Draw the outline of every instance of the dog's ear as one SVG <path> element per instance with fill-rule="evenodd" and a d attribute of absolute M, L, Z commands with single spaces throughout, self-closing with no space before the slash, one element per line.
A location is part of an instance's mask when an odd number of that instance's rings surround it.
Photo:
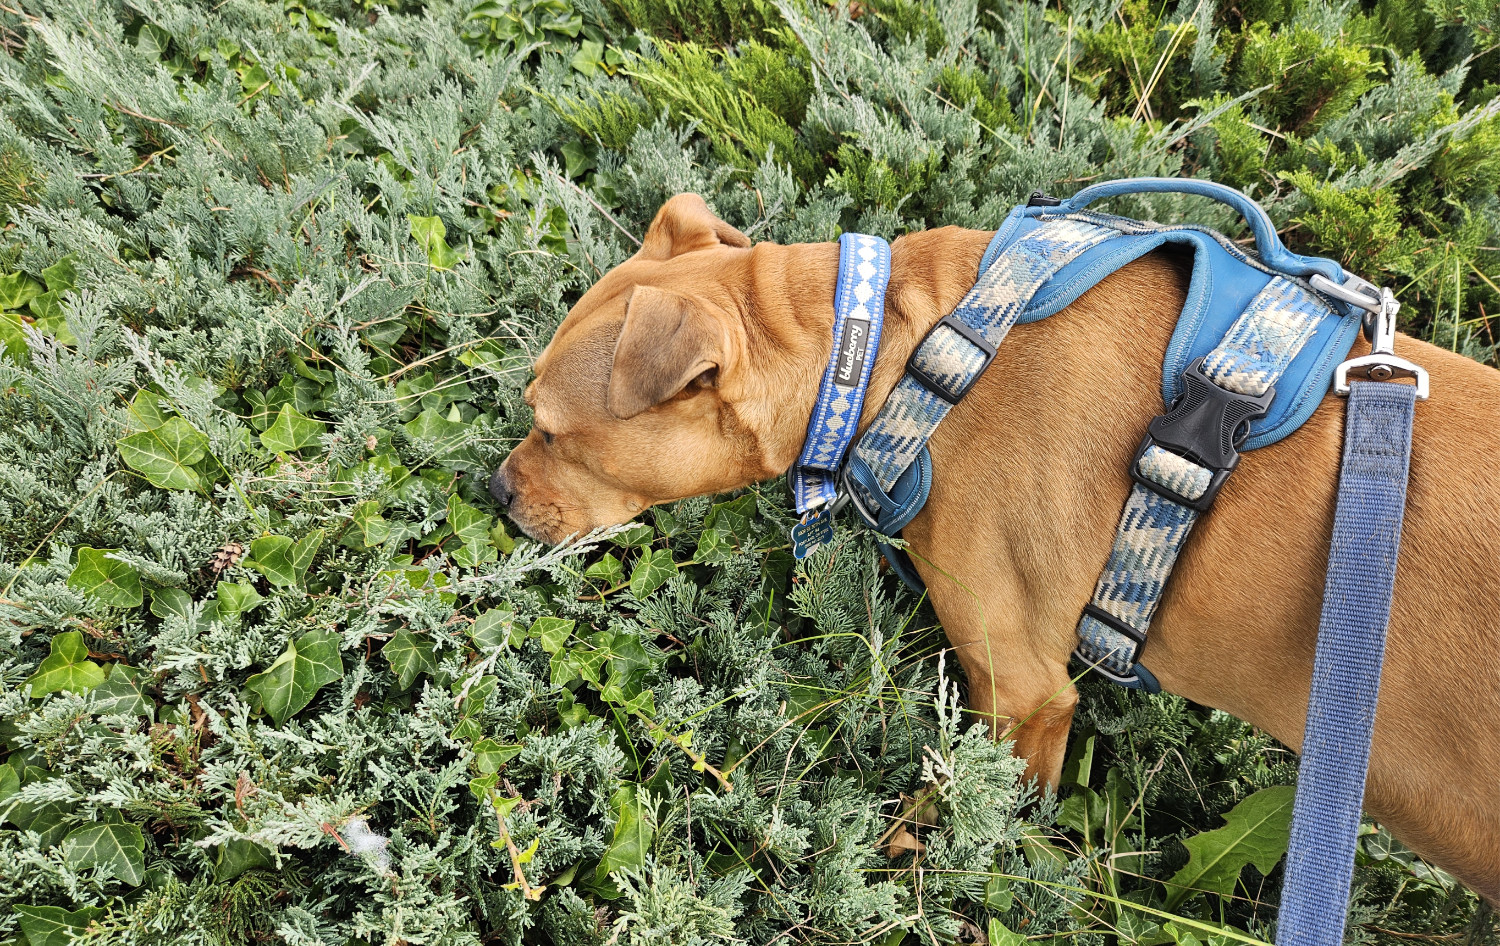
<path fill-rule="evenodd" d="M 682 193 L 673 197 L 661 207 L 646 234 L 638 255 L 648 259 L 666 260 L 685 253 L 723 245 L 738 248 L 748 248 L 752 243 L 747 236 L 716 216 L 698 194 Z"/>
<path fill-rule="evenodd" d="M 627 419 L 671 398 L 692 384 L 710 384 L 724 363 L 728 347 L 724 327 L 706 310 L 684 295 L 650 286 L 637 286 L 632 293 L 614 355 L 607 396 L 607 409 L 618 418 Z"/>

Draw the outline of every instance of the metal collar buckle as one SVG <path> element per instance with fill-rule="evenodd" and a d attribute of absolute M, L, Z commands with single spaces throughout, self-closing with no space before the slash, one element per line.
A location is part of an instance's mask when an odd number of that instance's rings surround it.
<path fill-rule="evenodd" d="M 1400 379 L 1411 379 L 1415 382 L 1417 399 L 1424 400 L 1429 397 L 1429 379 L 1426 371 L 1411 361 L 1394 355 L 1393 348 L 1396 331 L 1396 318 L 1400 305 L 1389 289 L 1383 288 L 1379 290 L 1379 308 L 1372 311 L 1374 317 L 1370 354 L 1346 360 L 1337 367 L 1334 376 L 1334 393 L 1341 396 L 1350 394 L 1350 378 L 1374 381 L 1388 381 Z"/>

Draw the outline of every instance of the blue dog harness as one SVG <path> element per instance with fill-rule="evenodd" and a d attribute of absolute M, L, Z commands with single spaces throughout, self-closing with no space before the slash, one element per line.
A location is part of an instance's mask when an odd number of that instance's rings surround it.
<path fill-rule="evenodd" d="M 793 483 L 802 520 L 792 534 L 799 559 L 833 535 L 832 518 L 847 500 L 875 532 L 894 537 L 924 506 L 933 478 L 926 442 L 993 360 L 1010 327 L 1054 315 L 1114 271 L 1165 243 L 1179 244 L 1194 253 L 1189 292 L 1163 364 L 1163 400 L 1170 408 L 1151 422 L 1130 466 L 1131 488 L 1104 571 L 1078 625 L 1077 659 L 1122 686 L 1158 692 L 1157 679 L 1139 662 L 1152 619 L 1186 538 L 1239 462 L 1240 452 L 1275 443 L 1307 421 L 1331 386 L 1350 397 L 1344 462 L 1281 916 L 1282 946 L 1341 942 L 1397 556 L 1414 401 L 1428 395 L 1425 372 L 1393 354 L 1395 298 L 1327 259 L 1300 256 L 1285 249 L 1264 211 L 1242 193 L 1207 181 L 1139 178 L 1094 185 L 1061 202 L 1039 194 L 1009 215 L 985 252 L 975 286 L 916 346 L 903 376 L 845 462 L 878 344 L 890 249 L 878 238 L 849 234 L 842 239 L 834 350 Z M 1255 254 L 1206 227 L 1147 223 L 1086 210 L 1091 202 L 1123 194 L 1167 191 L 1212 197 L 1237 209 L 1253 231 Z M 1372 354 L 1339 364 L 1364 322 L 1373 335 Z M 922 588 L 906 557 L 887 545 L 881 547 L 904 581 Z M 854 360 L 848 327 L 868 319 L 869 341 Z M 1372 382 L 1412 378 L 1416 387 Z M 858 268 L 854 253 L 867 253 L 868 270 Z"/>

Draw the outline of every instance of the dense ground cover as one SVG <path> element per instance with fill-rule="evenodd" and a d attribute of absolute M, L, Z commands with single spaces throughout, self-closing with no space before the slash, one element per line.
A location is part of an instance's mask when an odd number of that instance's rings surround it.
<path fill-rule="evenodd" d="M 9 0 L 0 15 L 0 773 L 0 943 L 262 943 L 955 942 L 1191 943 L 1270 934 L 1294 763 L 1287 752 L 1239 722 L 1172 697 L 1142 698 L 1087 682 L 1061 801 L 1017 784 L 1020 764 L 957 714 L 932 611 L 881 571 L 868 538 L 851 532 L 802 565 L 788 555 L 782 487 L 682 503 L 570 548 L 550 550 L 509 535 L 482 481 L 531 422 L 519 395 L 530 361 L 581 290 L 627 255 L 664 198 L 691 189 L 756 239 L 825 240 L 851 227 L 888 236 L 937 224 L 989 227 L 1034 188 L 1066 194 L 1093 180 L 1148 174 L 1211 176 L 1252 192 L 1298 249 L 1326 254 L 1399 291 L 1409 330 L 1493 364 L 1500 179 L 1498 12 L 1487 0 L 1022 3 L 514 0 L 410 3 Z M 1467 894 L 1371 826 L 1362 842 L 1351 936 L 1360 942 L 1496 942 L 1492 921 Z M 1164 196 L 1121 205 L 1136 215 L 1236 225 L 1214 208 Z"/>

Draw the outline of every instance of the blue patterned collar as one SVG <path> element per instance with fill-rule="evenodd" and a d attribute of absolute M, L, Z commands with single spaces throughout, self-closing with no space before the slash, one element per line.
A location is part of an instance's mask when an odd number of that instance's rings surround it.
<path fill-rule="evenodd" d="M 847 232 L 840 237 L 840 263 L 836 290 L 832 356 L 822 378 L 803 450 L 789 477 L 801 521 L 793 531 L 794 553 L 799 559 L 832 536 L 832 504 L 838 493 L 837 473 L 857 429 L 883 326 L 886 289 L 891 275 L 890 244 L 878 237 Z"/>

